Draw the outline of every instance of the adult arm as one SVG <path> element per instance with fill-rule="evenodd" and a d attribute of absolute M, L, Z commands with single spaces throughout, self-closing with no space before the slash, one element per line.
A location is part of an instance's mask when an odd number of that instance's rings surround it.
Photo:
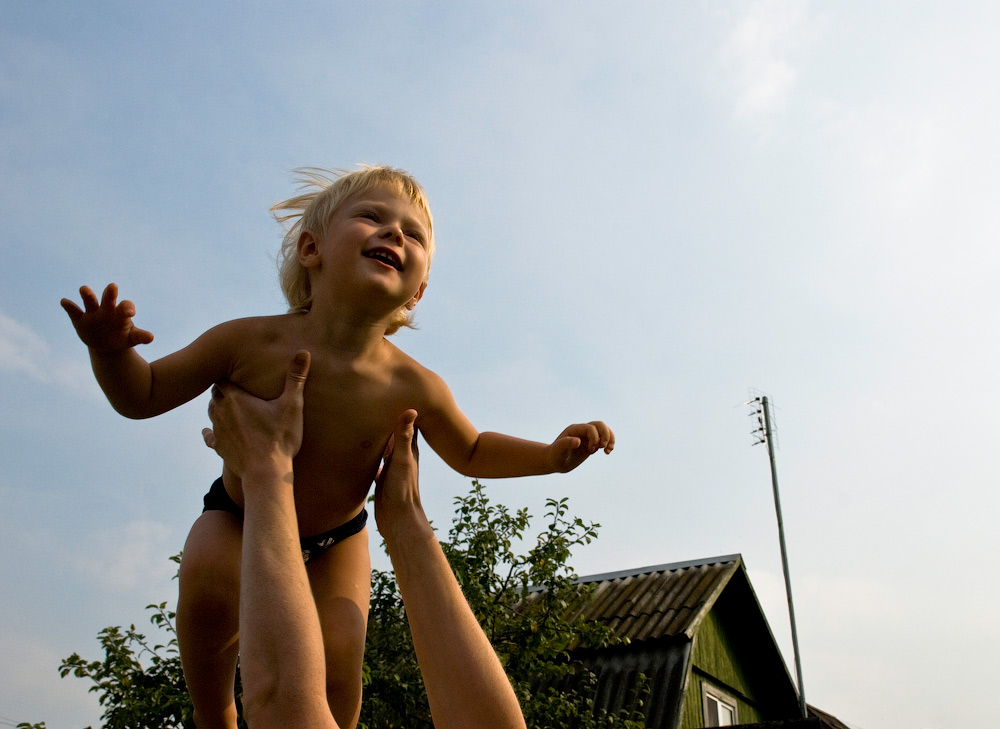
<path fill-rule="evenodd" d="M 292 460 L 302 441 L 302 394 L 309 366 L 308 352 L 299 352 L 288 371 L 283 395 L 273 401 L 260 400 L 232 385 L 216 385 L 209 408 L 214 430 L 203 431 L 206 443 L 217 450 L 227 464 L 242 480 L 245 499 L 240 604 L 241 671 L 246 715 L 253 729 L 299 727 L 335 729 L 336 725 L 327 705 L 323 645 L 319 621 L 301 554 L 293 493 Z"/>
<path fill-rule="evenodd" d="M 406 610 L 418 662 L 424 681 L 434 725 L 438 729 L 525 729 L 525 722 L 515 694 L 497 656 L 470 609 L 421 506 L 418 485 L 418 469 L 414 422 L 418 413 L 410 409 L 400 417 L 393 434 L 390 457 L 377 483 L 375 495 L 375 519 L 386 543 Z"/>

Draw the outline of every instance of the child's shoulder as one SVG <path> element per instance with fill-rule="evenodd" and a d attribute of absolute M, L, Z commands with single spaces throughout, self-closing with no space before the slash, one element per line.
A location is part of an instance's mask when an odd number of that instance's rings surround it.
<path fill-rule="evenodd" d="M 286 336 L 289 331 L 294 328 L 300 315 L 294 314 L 273 315 L 248 317 L 230 320 L 217 325 L 208 331 L 221 336 L 256 341 L 267 340 Z"/>
<path fill-rule="evenodd" d="M 289 342 L 297 326 L 291 319 L 295 315 L 276 315 L 240 318 L 223 322 L 209 329 L 190 345 L 186 350 L 202 359 L 209 359 L 228 362 L 230 370 L 234 371 L 242 365 L 259 357 L 262 351 L 277 347 L 283 351 L 290 346 Z"/>
<path fill-rule="evenodd" d="M 407 354 L 391 343 L 385 340 L 390 347 L 392 366 L 394 373 L 397 377 L 405 378 L 409 385 L 428 395 L 435 396 L 447 392 L 448 388 L 442 377 Z"/>

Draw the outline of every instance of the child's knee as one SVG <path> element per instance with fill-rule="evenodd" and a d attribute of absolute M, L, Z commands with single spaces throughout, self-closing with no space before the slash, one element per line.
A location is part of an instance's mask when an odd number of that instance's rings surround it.
<path fill-rule="evenodd" d="M 230 515 L 218 512 L 210 514 L 206 513 L 196 522 L 186 542 L 178 574 L 181 599 L 231 601 L 234 595 L 237 602 L 240 586 L 241 535 L 237 525 L 229 523 Z"/>
<path fill-rule="evenodd" d="M 239 572 L 228 569 L 221 569 L 219 564 L 213 560 L 189 558 L 185 554 L 178 573 L 179 589 L 182 596 L 188 596 L 197 599 L 231 599 L 231 595 L 239 596 L 240 582 Z"/>
<path fill-rule="evenodd" d="M 328 676 L 334 674 L 359 675 L 364 653 L 366 624 L 361 615 L 351 617 L 345 616 L 336 630 L 324 635 L 324 645 Z"/>
<path fill-rule="evenodd" d="M 366 621 L 359 611 L 348 610 L 341 613 L 336 629 L 328 631 L 324 634 L 324 643 L 326 670 L 326 678 L 328 694 L 356 694 L 360 697 L 362 665 L 364 656 Z"/>

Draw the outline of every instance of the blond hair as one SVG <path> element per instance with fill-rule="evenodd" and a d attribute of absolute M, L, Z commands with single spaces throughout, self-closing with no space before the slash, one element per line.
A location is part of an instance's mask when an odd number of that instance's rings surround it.
<path fill-rule="evenodd" d="M 298 259 L 298 242 L 302 232 L 309 232 L 318 237 L 325 235 L 329 222 L 340 205 L 353 195 L 381 188 L 406 198 L 426 215 L 428 228 L 426 283 L 434 249 L 433 222 L 425 192 L 419 183 L 405 171 L 391 167 L 359 165 L 359 169 L 353 171 L 341 170 L 331 171 L 319 168 L 300 168 L 295 170 L 300 186 L 307 192 L 271 206 L 271 213 L 286 230 L 278 256 L 279 280 L 291 312 L 309 310 L 313 301 L 308 271 Z M 403 326 L 413 328 L 411 311 L 404 306 L 395 312 L 386 333 L 390 336 Z M 284 224 L 291 220 L 296 221 L 289 226 Z"/>

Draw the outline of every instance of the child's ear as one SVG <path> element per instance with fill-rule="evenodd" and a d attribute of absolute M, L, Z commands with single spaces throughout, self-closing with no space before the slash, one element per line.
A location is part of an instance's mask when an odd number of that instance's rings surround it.
<path fill-rule="evenodd" d="M 303 231 L 300 235 L 297 244 L 297 253 L 298 259 L 303 266 L 307 268 L 316 266 L 320 261 L 319 245 L 316 236 L 309 231 Z"/>
<path fill-rule="evenodd" d="M 427 282 L 423 282 L 420 287 L 417 293 L 405 304 L 405 308 L 409 310 L 413 309 L 422 297 L 425 290 L 427 286 Z"/>

